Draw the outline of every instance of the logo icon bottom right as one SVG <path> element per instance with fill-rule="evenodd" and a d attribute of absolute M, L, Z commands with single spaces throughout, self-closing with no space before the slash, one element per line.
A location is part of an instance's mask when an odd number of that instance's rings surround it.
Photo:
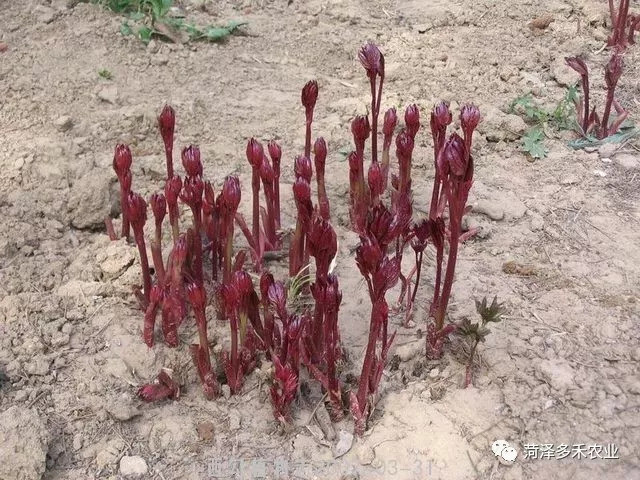
<path fill-rule="evenodd" d="M 499 439 L 493 442 L 491 446 L 492 451 L 494 454 L 503 465 L 512 465 L 515 461 L 517 457 L 518 453 L 516 449 L 509 444 L 506 440 Z"/>

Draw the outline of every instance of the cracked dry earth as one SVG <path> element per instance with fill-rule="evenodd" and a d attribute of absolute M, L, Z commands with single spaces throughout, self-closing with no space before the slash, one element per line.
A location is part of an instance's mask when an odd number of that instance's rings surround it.
<path fill-rule="evenodd" d="M 640 294 L 640 142 L 582 152 L 567 148 L 572 132 L 550 133 L 548 158 L 533 162 L 520 150 L 518 139 L 527 126 L 507 109 L 513 99 L 531 91 L 538 102 L 554 106 L 575 78 L 562 61 L 566 55 L 584 54 L 593 65 L 603 65 L 608 55 L 602 48 L 608 32 L 606 2 L 593 0 L 507 1 L 330 0 L 218 1 L 181 4 L 189 16 L 204 24 L 244 18 L 249 25 L 223 45 L 144 43 L 118 34 L 122 18 L 86 3 L 25 1 L 0 5 L 0 39 L 7 47 L 0 60 L 0 478 L 60 480 L 142 478 L 167 480 L 217 478 L 220 459 L 242 460 L 245 466 L 265 460 L 270 478 L 375 479 L 640 479 L 640 348 L 638 327 Z M 243 157 L 246 138 L 279 139 L 289 163 L 301 147 L 304 127 L 298 92 L 307 79 L 317 78 L 321 88 L 314 131 L 329 141 L 327 184 L 340 241 L 337 269 L 343 293 L 340 328 L 350 359 L 343 374 L 359 374 L 370 307 L 351 253 L 359 240 L 348 230 L 347 165 L 341 152 L 350 145 L 349 121 L 366 110 L 368 98 L 365 75 L 355 58 L 358 47 L 369 38 L 380 45 L 388 61 L 383 108 L 416 102 L 425 114 L 440 99 L 478 104 L 484 116 L 475 145 L 477 167 L 469 223 L 481 232 L 461 248 L 449 319 L 475 318 L 474 299 L 497 295 L 509 312 L 479 348 L 474 387 L 461 389 L 467 348 L 454 338 L 441 362 L 427 362 L 422 358 L 424 318 L 416 318 L 416 328 L 401 329 L 401 315 L 392 319 L 399 333 L 369 432 L 349 447 L 350 420 L 335 426 L 335 440 L 307 421 L 321 395 L 316 389 L 296 404 L 292 429 L 282 433 L 271 418 L 266 363 L 248 378 L 242 395 L 205 402 L 186 349 L 146 348 L 141 339 L 142 318 L 130 290 L 140 282 L 136 247 L 108 240 L 101 220 L 119 210 L 111 157 L 116 142 L 129 142 L 134 154 L 134 187 L 146 196 L 163 185 L 163 152 L 155 124 L 160 107 L 168 101 L 178 110 L 177 146 L 196 142 L 202 149 L 206 176 L 218 185 L 226 174 L 238 173 L 247 193 L 250 170 Z M 153 379 L 162 366 L 181 375 L 185 390 L 179 401 L 148 406 L 135 399 L 136 386 Z M 525 458 L 524 449 L 535 445 L 616 445 L 618 459 Z M 431 137 L 423 126 L 414 158 L 414 202 L 419 213 L 427 210 L 432 176 Z M 620 97 L 634 119 L 640 118 L 640 46 L 628 50 Z M 513 466 L 498 464 L 489 446 L 503 438 L 520 452 Z M 293 224 L 290 163 L 283 177 L 284 224 Z M 430 257 L 419 296 L 425 308 L 433 278 Z M 554 21 L 544 30 L 530 30 L 528 23 L 547 14 Z M 219 345 L 226 326 L 211 321 L 210 336 Z M 182 334 L 184 344 L 197 336 L 191 323 Z M 594 93 L 601 102 L 604 88 L 599 74 Z M 111 81 L 99 77 L 101 68 L 113 72 Z"/>

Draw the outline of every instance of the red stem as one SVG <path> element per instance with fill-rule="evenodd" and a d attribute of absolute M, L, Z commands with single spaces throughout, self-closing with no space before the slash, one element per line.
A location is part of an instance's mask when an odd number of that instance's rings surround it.
<path fill-rule="evenodd" d="M 359 386 L 357 395 L 359 408 L 360 407 L 363 412 L 367 404 L 367 397 L 369 393 L 369 386 L 371 375 L 371 371 L 374 364 L 375 358 L 376 343 L 379 335 L 380 324 L 377 320 L 377 316 L 375 312 L 375 306 L 372 306 L 368 343 L 362 370 L 359 382 Z"/>
<path fill-rule="evenodd" d="M 444 279 L 442 293 L 439 300 L 435 321 L 436 328 L 439 332 L 443 328 L 445 316 L 452 288 L 454 278 L 457 254 L 461 230 L 459 209 L 455 208 L 451 203 L 450 198 L 450 217 L 451 227 L 449 247 L 449 253 L 447 262 L 447 266 Z"/>
<path fill-rule="evenodd" d="M 371 114 L 372 118 L 371 127 L 371 145 L 372 163 L 377 163 L 377 126 L 378 116 L 377 112 L 376 89 L 376 76 L 370 78 L 371 94 Z"/>
<path fill-rule="evenodd" d="M 151 277 L 149 269 L 149 264 L 145 245 L 144 236 L 142 229 L 137 230 L 139 231 L 134 231 L 135 240 L 138 247 L 141 261 L 141 265 L 143 278 L 143 289 L 144 299 L 145 303 L 144 308 L 149 304 L 150 297 L 151 281 Z"/>
<path fill-rule="evenodd" d="M 253 168 L 252 177 L 253 203 L 253 218 L 252 231 L 254 239 L 257 243 L 260 235 L 260 205 L 259 207 L 260 177 L 259 172 L 257 168 Z"/>
<path fill-rule="evenodd" d="M 166 163 L 168 179 L 172 178 L 174 175 L 172 154 L 173 146 L 167 145 L 165 144 Z"/>
<path fill-rule="evenodd" d="M 601 125 L 600 139 L 603 139 L 609 136 L 609 119 L 613 102 L 614 102 L 615 90 L 617 83 L 611 86 L 607 91 L 607 95 L 604 113 L 603 114 Z"/>
<path fill-rule="evenodd" d="M 128 218 L 127 207 L 126 208 L 127 203 L 127 199 L 129 192 L 125 190 L 121 186 L 120 192 L 121 198 L 122 222 L 121 237 L 129 240 L 130 232 L 130 223 Z"/>

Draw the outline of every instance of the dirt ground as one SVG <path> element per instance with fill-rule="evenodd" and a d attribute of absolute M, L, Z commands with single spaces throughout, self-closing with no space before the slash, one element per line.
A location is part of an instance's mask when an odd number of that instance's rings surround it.
<path fill-rule="evenodd" d="M 508 1 L 331 0 L 207 1 L 204 10 L 182 1 L 188 15 L 204 24 L 244 18 L 249 26 L 223 44 L 145 44 L 119 33 L 122 18 L 94 5 L 26 0 L 1 3 L 0 39 L 7 47 L 0 60 L 0 478 L 61 480 L 114 479 L 135 475 L 158 480 L 225 478 L 223 460 L 243 466 L 241 478 L 260 478 L 259 461 L 266 462 L 267 478 L 336 479 L 640 479 L 640 314 L 640 140 L 588 152 L 569 149 L 570 132 L 550 133 L 548 158 L 532 162 L 521 150 L 518 139 L 527 125 L 507 110 L 512 99 L 529 92 L 542 104 L 555 105 L 576 75 L 564 66 L 564 56 L 583 54 L 596 66 L 606 63 L 607 2 L 594 0 Z M 365 40 L 374 40 L 385 53 L 387 76 L 383 108 L 418 103 L 425 119 L 437 100 L 478 103 L 484 117 L 475 145 L 477 163 L 469 224 L 480 226 L 480 234 L 461 248 L 450 319 L 475 318 L 473 299 L 497 295 L 509 312 L 481 346 L 474 387 L 461 389 L 467 349 L 454 338 L 441 362 L 422 360 L 424 319 L 411 329 L 400 328 L 401 314 L 391 320 L 399 330 L 394 352 L 400 364 L 387 370 L 370 430 L 338 459 L 333 457 L 349 447 L 350 419 L 336 426 L 336 439 L 327 440 L 309 418 L 321 395 L 315 389 L 295 406 L 292 431 L 282 432 L 272 419 L 265 367 L 249 376 L 242 395 L 205 401 L 186 349 L 146 348 L 141 339 L 142 317 L 130 289 L 140 282 L 136 247 L 108 240 L 101 219 L 117 210 L 117 189 L 111 163 L 115 143 L 128 142 L 134 152 L 134 188 L 147 196 L 161 187 L 165 162 L 155 118 L 165 101 L 177 108 L 177 147 L 196 142 L 202 149 L 206 177 L 219 185 L 226 174 L 238 173 L 244 185 L 243 209 L 248 212 L 249 167 L 243 154 L 247 138 L 280 139 L 284 152 L 284 224 L 294 222 L 291 204 L 292 160 L 303 144 L 303 113 L 298 101 L 301 86 L 311 78 L 321 84 L 314 131 L 328 140 L 327 183 L 340 244 L 337 269 L 344 295 L 340 327 L 350 361 L 344 374 L 359 374 L 368 325 L 369 302 L 351 253 L 359 240 L 348 228 L 347 165 L 341 152 L 351 145 L 349 121 L 367 110 L 367 80 L 355 54 Z M 163 366 L 181 375 L 185 386 L 181 400 L 148 406 L 135 398 L 136 386 L 152 380 Z M 431 140 L 426 119 L 416 148 L 413 186 L 416 210 L 426 212 L 433 175 Z M 615 445 L 619 459 L 525 458 L 523 448 L 533 445 Z M 636 121 L 640 118 L 640 46 L 629 49 L 619 97 Z M 520 452 L 513 466 L 500 465 L 489 448 L 496 439 L 505 439 Z M 430 256 L 419 296 L 422 310 L 427 305 L 433 274 Z M 547 13 L 555 20 L 543 31 L 531 31 L 528 22 Z M 595 96 L 602 102 L 603 82 L 599 67 L 594 74 Z M 221 341 L 226 326 L 211 321 L 211 337 Z M 184 344 L 197 336 L 191 323 L 182 334 Z M 101 68 L 113 73 L 110 81 L 97 75 Z"/>

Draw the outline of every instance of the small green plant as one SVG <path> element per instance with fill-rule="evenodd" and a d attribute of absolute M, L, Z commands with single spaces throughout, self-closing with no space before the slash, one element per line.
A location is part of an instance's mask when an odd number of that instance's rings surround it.
<path fill-rule="evenodd" d="M 496 296 L 490 305 L 487 304 L 487 299 L 486 297 L 481 301 L 476 300 L 476 310 L 481 318 L 481 323 L 473 323 L 466 317 L 457 327 L 456 332 L 457 334 L 471 339 L 472 345 L 468 363 L 466 369 L 465 381 L 464 388 L 468 387 L 472 382 L 472 371 L 474 358 L 477 347 L 480 342 L 484 342 L 490 331 L 486 326 L 490 323 L 496 323 L 501 321 L 505 311 L 503 304 L 498 302 Z"/>
<path fill-rule="evenodd" d="M 572 86 L 567 89 L 564 97 L 552 110 L 548 110 L 536 104 L 531 93 L 516 98 L 510 105 L 510 112 L 521 115 L 531 126 L 522 137 L 522 149 L 533 158 L 544 158 L 548 154 L 548 150 L 545 146 L 544 142 L 549 129 L 557 131 L 573 129 L 575 126 L 575 121 L 572 115 L 574 102 L 578 95 L 576 86 Z"/>
<path fill-rule="evenodd" d="M 92 0 L 92 2 L 102 5 L 115 13 L 124 15 L 128 18 L 121 23 L 120 32 L 123 36 L 135 35 L 146 44 L 155 36 L 175 42 L 187 40 L 191 41 L 204 40 L 212 42 L 223 41 L 229 36 L 235 33 L 238 28 L 246 24 L 246 22 L 232 21 L 223 26 L 199 26 L 188 22 L 183 18 L 171 15 L 171 10 L 173 6 L 173 0 Z"/>
<path fill-rule="evenodd" d="M 110 80 L 114 77 L 113 76 L 112 72 L 107 69 L 102 69 L 98 71 L 99 78 L 100 77 L 106 80 Z"/>

